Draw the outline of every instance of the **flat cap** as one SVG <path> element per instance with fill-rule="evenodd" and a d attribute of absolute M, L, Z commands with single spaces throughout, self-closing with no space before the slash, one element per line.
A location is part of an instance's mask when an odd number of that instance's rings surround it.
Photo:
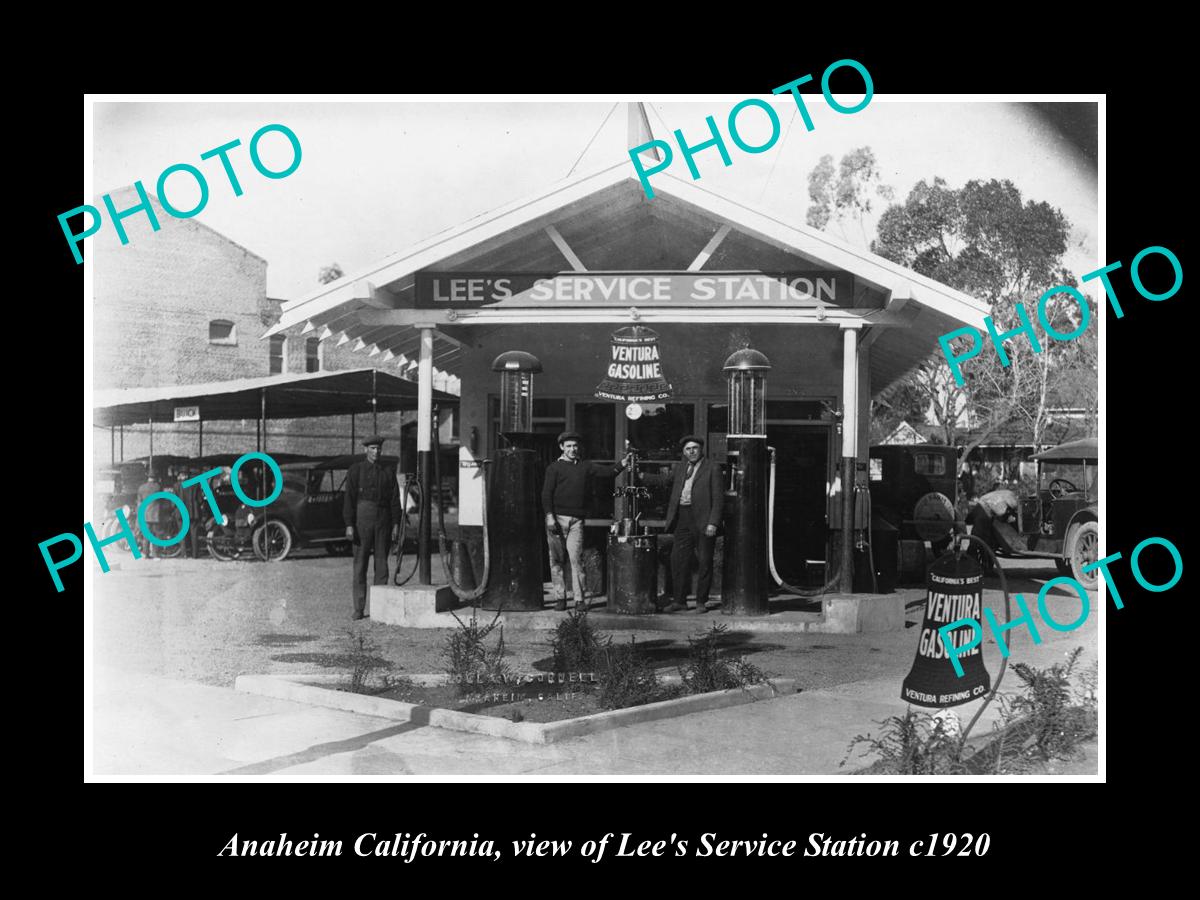
<path fill-rule="evenodd" d="M 688 443 L 693 442 L 698 443 L 702 448 L 705 444 L 705 438 L 695 435 L 687 435 L 680 440 L 679 445 L 682 450 Z"/>
<path fill-rule="evenodd" d="M 382 445 L 386 439 L 381 436 L 377 435 L 373 435 L 362 441 L 362 446 L 366 447 L 376 445 Z"/>
<path fill-rule="evenodd" d="M 581 443 L 583 439 L 582 435 L 574 431 L 564 431 L 558 435 L 557 443 L 561 444 L 568 440 L 574 440 Z"/>

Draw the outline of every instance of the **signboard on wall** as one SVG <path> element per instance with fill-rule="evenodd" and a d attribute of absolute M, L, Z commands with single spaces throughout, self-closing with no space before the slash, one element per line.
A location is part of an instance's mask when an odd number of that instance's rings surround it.
<path fill-rule="evenodd" d="M 200 411 L 199 406 L 183 406 L 181 407 L 174 407 L 174 413 L 173 422 L 196 422 L 200 421 Z"/>
<path fill-rule="evenodd" d="M 842 271 L 824 270 L 819 271 L 759 272 L 604 272 L 518 273 L 418 272 L 415 283 L 415 307 L 421 309 L 469 309 L 499 306 L 504 308 L 625 307 L 633 305 L 662 306 L 724 306 L 735 305 L 803 308 L 856 306 L 854 276 Z"/>
<path fill-rule="evenodd" d="M 601 399 L 629 402 L 658 401 L 672 398 L 673 390 L 663 373 L 658 334 L 648 327 L 635 325 L 621 328 L 612 334 L 609 362 L 605 377 L 595 390 L 594 395 Z"/>

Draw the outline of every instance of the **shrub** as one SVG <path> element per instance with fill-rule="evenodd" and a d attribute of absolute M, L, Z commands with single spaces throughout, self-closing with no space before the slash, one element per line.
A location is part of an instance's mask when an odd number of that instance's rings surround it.
<path fill-rule="evenodd" d="M 380 659 L 375 655 L 379 649 L 365 632 L 352 632 L 347 632 L 349 647 L 346 656 L 346 664 L 349 679 L 347 689 L 355 693 L 371 693 L 372 689 L 368 685 L 369 678 L 373 669 L 388 668 L 392 665 Z"/>
<path fill-rule="evenodd" d="M 630 643 L 613 646 L 610 641 L 602 648 L 599 678 L 600 686 L 599 705 L 605 709 L 616 709 L 647 704 L 669 697 L 671 692 L 665 691 L 660 684 L 657 674 L 642 651 L 637 646 L 632 637 Z"/>
<path fill-rule="evenodd" d="M 714 623 L 709 631 L 698 638 L 689 637 L 689 663 L 680 670 L 685 692 L 695 694 L 746 686 L 767 681 L 766 674 L 743 658 L 731 659 L 721 654 L 720 641 L 729 631 L 724 624 Z"/>
<path fill-rule="evenodd" d="M 868 735 L 858 735 L 852 740 L 846 756 L 839 765 L 844 766 L 852 753 L 861 744 L 881 757 L 869 769 L 870 774 L 937 775 L 967 774 L 967 768 L 963 760 L 962 744 L 956 730 L 942 717 L 927 713 L 915 712 L 910 707 L 903 716 L 892 716 L 878 723 L 883 727 L 879 738 Z"/>
<path fill-rule="evenodd" d="M 465 623 L 452 613 L 459 627 L 445 639 L 442 654 L 448 662 L 446 671 L 458 685 L 460 692 L 465 693 L 475 689 L 470 682 L 507 680 L 511 675 L 511 669 L 504 660 L 506 653 L 503 637 L 503 628 L 499 624 L 500 610 L 487 626 L 480 625 L 473 609 L 471 618 Z M 487 637 L 499 627 L 497 644 L 494 648 L 488 649 Z"/>
<path fill-rule="evenodd" d="M 554 671 L 559 672 L 579 671 L 584 672 L 596 671 L 600 666 L 603 652 L 611 642 L 611 638 L 605 636 L 592 625 L 586 609 L 576 608 L 558 623 L 554 637 L 551 642 Z"/>

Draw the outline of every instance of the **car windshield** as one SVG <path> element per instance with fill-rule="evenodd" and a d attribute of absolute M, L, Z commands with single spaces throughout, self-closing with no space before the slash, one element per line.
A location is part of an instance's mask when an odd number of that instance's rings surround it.
<path fill-rule="evenodd" d="M 1097 467 L 1094 461 L 1064 460 L 1047 460 L 1042 462 L 1040 470 L 1040 489 L 1049 490 L 1051 482 L 1058 480 L 1066 482 L 1077 490 L 1089 494 L 1094 494 L 1097 474 Z"/>

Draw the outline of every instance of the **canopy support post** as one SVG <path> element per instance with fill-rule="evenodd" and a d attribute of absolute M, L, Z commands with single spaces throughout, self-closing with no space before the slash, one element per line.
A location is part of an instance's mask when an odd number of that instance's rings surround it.
<path fill-rule="evenodd" d="M 417 437 L 418 475 L 422 500 L 418 532 L 418 584 L 432 585 L 431 552 L 431 512 L 432 496 L 431 473 L 432 402 L 433 396 L 432 376 L 433 344 L 433 327 L 429 325 L 420 325 L 420 347 L 418 371 L 418 432 Z"/>

